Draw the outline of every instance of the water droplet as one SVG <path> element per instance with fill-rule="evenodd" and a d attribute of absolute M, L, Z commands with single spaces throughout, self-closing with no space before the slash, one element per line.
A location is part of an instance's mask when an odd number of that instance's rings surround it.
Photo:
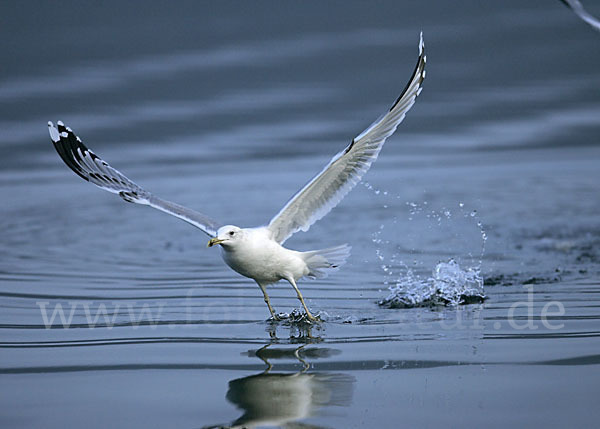
<path fill-rule="evenodd" d="M 422 278 L 407 267 L 404 275 L 400 276 L 393 286 L 389 286 L 390 294 L 383 302 L 392 306 L 396 305 L 414 307 L 435 304 L 458 305 L 462 303 L 465 296 L 483 297 L 483 280 L 477 268 L 470 268 L 462 269 L 455 260 L 451 259 L 447 262 L 441 262 L 434 267 L 430 278 Z"/>

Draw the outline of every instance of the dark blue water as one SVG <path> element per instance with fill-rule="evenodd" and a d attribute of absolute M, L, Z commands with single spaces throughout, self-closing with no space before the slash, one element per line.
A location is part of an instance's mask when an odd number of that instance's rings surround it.
<path fill-rule="evenodd" d="M 558 1 L 448 2 L 439 0 L 414 3 L 147 2 L 143 4 L 59 2 L 3 3 L 0 8 L 3 62 L 0 68 L 0 237 L 0 424 L 4 427 L 144 427 L 279 426 L 301 424 L 307 427 L 539 427 L 592 426 L 598 420 L 600 309 L 600 167 L 600 36 Z M 326 321 L 316 326 L 267 322 L 268 313 L 257 285 L 228 269 L 202 233 L 174 218 L 123 201 L 80 180 L 62 164 L 47 135 L 46 121 L 63 120 L 98 154 L 150 191 L 226 222 L 249 227 L 267 222 L 294 192 L 392 103 L 414 69 L 419 32 L 423 30 L 429 62 L 423 93 L 360 186 L 323 220 L 285 244 L 303 251 L 348 242 L 354 249 L 347 265 L 327 279 L 299 284 L 310 307 Z M 391 295 L 420 297 L 436 280 L 435 269 L 453 260 L 461 269 L 436 279 L 448 284 L 470 270 L 480 277 L 487 300 L 482 304 L 387 309 L 377 304 Z M 276 310 L 288 312 L 300 307 L 291 288 L 282 282 L 269 291 Z M 600 16 L 599 6 L 588 0 L 587 10 Z"/>

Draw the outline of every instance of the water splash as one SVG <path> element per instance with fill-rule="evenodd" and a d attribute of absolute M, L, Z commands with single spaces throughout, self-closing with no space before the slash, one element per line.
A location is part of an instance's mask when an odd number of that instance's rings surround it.
<path fill-rule="evenodd" d="M 393 225 L 381 224 L 378 229 L 371 234 L 371 240 L 376 246 L 375 251 L 376 261 L 384 274 L 384 284 L 389 288 L 389 295 L 378 303 L 383 307 L 398 308 L 433 306 L 452 306 L 480 302 L 485 299 L 483 278 L 481 274 L 481 266 L 488 236 L 476 210 L 468 209 L 464 202 L 458 202 L 455 207 L 447 207 L 435 208 L 433 203 L 423 202 L 404 202 L 404 209 L 408 221 L 413 224 L 408 231 L 401 230 L 407 223 L 395 217 L 391 220 Z M 401 199 L 401 195 L 386 197 L 389 192 L 382 192 L 368 183 L 362 184 L 378 198 L 383 198 L 385 209 L 391 205 L 390 199 Z M 473 244 L 480 242 L 479 251 L 472 252 Z M 401 213 L 402 205 L 395 210 Z"/>
<path fill-rule="evenodd" d="M 481 302 L 485 299 L 483 287 L 483 279 L 478 268 L 472 268 L 462 269 L 455 260 L 451 259 L 447 262 L 441 262 L 437 264 L 429 278 L 425 279 L 418 275 L 414 274 L 412 270 L 408 269 L 405 275 L 398 279 L 396 283 L 389 287 L 390 293 L 384 300 L 380 301 L 379 305 L 388 308 L 404 308 L 446 305 L 454 306 L 462 304 Z"/>

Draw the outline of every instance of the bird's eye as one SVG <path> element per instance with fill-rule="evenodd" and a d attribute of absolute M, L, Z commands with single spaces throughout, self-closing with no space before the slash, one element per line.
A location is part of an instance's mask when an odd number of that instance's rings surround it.
<path fill-rule="evenodd" d="M 235 232 L 234 231 L 230 231 L 229 234 L 230 236 L 234 236 Z"/>

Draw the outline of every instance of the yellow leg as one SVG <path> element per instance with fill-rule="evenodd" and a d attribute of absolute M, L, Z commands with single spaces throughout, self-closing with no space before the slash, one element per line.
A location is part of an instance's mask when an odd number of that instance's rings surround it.
<path fill-rule="evenodd" d="M 295 282 L 293 278 L 287 278 L 288 282 L 292 285 L 297 293 L 297 296 L 301 303 L 306 313 L 309 320 L 314 322 L 319 320 L 319 319 L 313 316 L 310 312 L 304 300 L 302 295 Z"/>
<path fill-rule="evenodd" d="M 264 296 L 264 300 L 267 305 L 273 319 L 278 320 L 280 320 L 279 319 L 270 303 L 270 300 L 266 291 L 266 286 L 263 285 L 259 283 L 258 284 L 262 291 Z"/>

